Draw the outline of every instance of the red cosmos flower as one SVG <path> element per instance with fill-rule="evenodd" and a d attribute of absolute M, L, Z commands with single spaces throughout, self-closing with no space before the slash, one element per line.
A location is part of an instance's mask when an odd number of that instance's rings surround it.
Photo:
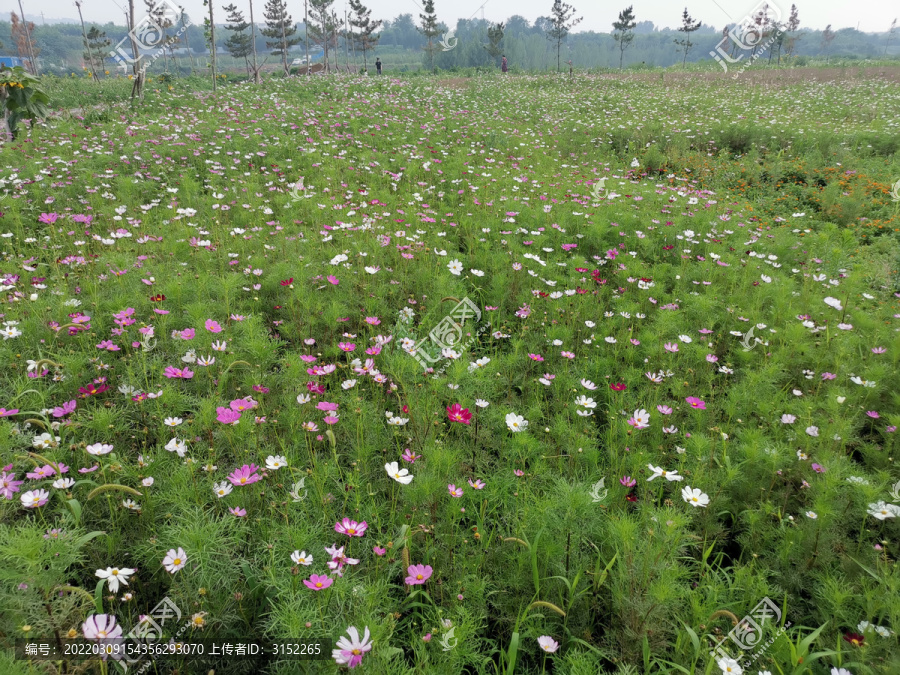
<path fill-rule="evenodd" d="M 614 384 L 610 384 L 610 389 L 614 391 L 623 391 L 627 389 L 627 385 L 623 383 L 612 383 Z"/>
<path fill-rule="evenodd" d="M 664 250 L 666 251 L 674 249 L 674 246 L 672 245 L 668 245 L 670 246 L 664 246 L 663 249 Z"/>
<path fill-rule="evenodd" d="M 291 278 L 287 279 L 289 280 L 280 281 L 280 285 L 283 286 L 288 286 L 293 283 L 294 280 L 292 276 Z"/>
<path fill-rule="evenodd" d="M 160 302 L 165 300 L 166 296 L 162 294 L 158 294 L 150 296 L 150 301 L 153 302 Z"/>
<path fill-rule="evenodd" d="M 858 647 L 862 646 L 865 640 L 864 636 L 856 633 L 848 632 L 843 637 L 843 639 L 853 646 Z"/>
<path fill-rule="evenodd" d="M 626 496 L 626 500 L 629 502 L 637 502 L 638 498 L 636 494 L 632 492 L 627 495 Z"/>
<path fill-rule="evenodd" d="M 459 403 L 456 403 L 446 408 L 448 415 L 448 417 L 451 421 L 460 422 L 467 425 L 471 423 L 472 415 L 468 408 L 463 409 Z"/>
<path fill-rule="evenodd" d="M 404 413 L 408 413 L 409 411 L 409 407 L 408 405 L 404 405 L 403 407 L 402 405 L 401 411 Z"/>

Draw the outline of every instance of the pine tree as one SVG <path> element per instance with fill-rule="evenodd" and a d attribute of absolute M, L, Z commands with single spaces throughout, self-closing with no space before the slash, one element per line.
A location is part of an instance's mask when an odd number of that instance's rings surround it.
<path fill-rule="evenodd" d="M 87 33 L 85 42 L 86 50 L 84 57 L 90 65 L 92 71 L 103 70 L 103 61 L 104 57 L 112 43 L 107 36 L 105 31 L 101 31 L 94 25 Z"/>
<path fill-rule="evenodd" d="M 500 45 L 504 36 L 505 24 L 502 23 L 488 25 L 488 36 L 489 44 L 483 46 L 494 60 L 501 58 L 503 52 Z"/>
<path fill-rule="evenodd" d="M 167 35 L 167 30 L 173 26 L 174 22 L 167 12 L 165 5 L 158 5 L 156 0 L 144 0 L 147 10 L 147 14 L 162 30 L 157 48 L 162 50 L 164 65 L 168 72 L 168 61 L 165 56 L 165 49 L 171 45 L 176 39 Z M 175 55 L 171 55 L 173 59 Z"/>
<path fill-rule="evenodd" d="M 552 15 L 549 19 L 549 27 L 546 33 L 546 38 L 552 42 L 556 42 L 557 50 L 557 72 L 560 72 L 560 53 L 562 41 L 565 39 L 571 29 L 582 21 L 583 17 L 573 19 L 576 10 L 571 6 L 559 0 L 555 0 L 551 10 Z"/>
<path fill-rule="evenodd" d="M 250 68 L 249 57 L 252 51 L 251 35 L 245 31 L 250 28 L 250 24 L 246 22 L 241 11 L 233 3 L 222 8 L 228 13 L 227 20 L 230 24 L 226 24 L 225 29 L 231 32 L 224 44 L 225 48 L 233 58 L 243 58 L 247 69 L 248 77 L 250 76 Z"/>
<path fill-rule="evenodd" d="M 782 51 L 786 42 L 793 48 L 793 39 L 788 37 L 788 33 L 793 33 L 799 28 L 800 22 L 798 12 L 796 5 L 792 5 L 790 15 L 787 22 L 776 27 L 779 31 L 776 41 L 778 52 L 778 57 L 777 64 L 780 65 Z"/>
<path fill-rule="evenodd" d="M 377 45 L 380 36 L 374 32 L 383 25 L 383 20 L 371 21 L 371 10 L 362 4 L 362 0 L 350 0 L 351 15 L 350 24 L 356 31 L 351 30 L 350 37 L 354 45 L 354 52 L 357 46 L 362 50 L 364 58 L 364 66 L 367 71 L 367 64 L 366 53 Z"/>
<path fill-rule="evenodd" d="M 427 39 L 427 43 L 424 49 L 429 54 L 431 70 L 434 73 L 434 52 L 438 49 L 434 44 L 434 38 L 441 34 L 436 15 L 433 0 L 426 0 L 424 7 L 424 14 L 419 15 L 421 22 L 421 27 L 417 27 L 417 31 L 424 35 Z"/>
<path fill-rule="evenodd" d="M 678 31 L 684 33 L 686 37 L 679 39 L 675 39 L 675 43 L 681 47 L 678 51 L 683 51 L 684 55 L 683 60 L 683 68 L 685 67 L 687 55 L 694 44 L 690 39 L 690 34 L 699 29 L 703 24 L 699 21 L 694 21 L 688 12 L 687 8 L 685 7 L 682 18 L 683 23 L 682 26 L 677 28 Z"/>
<path fill-rule="evenodd" d="M 637 25 L 633 11 L 633 6 L 630 6 L 619 13 L 618 21 L 613 23 L 614 32 L 613 36 L 615 41 L 618 43 L 620 51 L 620 70 L 623 66 L 624 52 L 634 39 L 634 29 Z"/>
<path fill-rule="evenodd" d="M 288 54 L 288 49 L 299 43 L 300 39 L 297 35 L 297 28 L 288 12 L 285 0 L 268 0 L 265 6 L 264 15 L 267 27 L 260 31 L 264 36 L 272 39 L 266 41 L 266 46 L 277 56 L 281 56 L 285 76 L 289 75 Z"/>

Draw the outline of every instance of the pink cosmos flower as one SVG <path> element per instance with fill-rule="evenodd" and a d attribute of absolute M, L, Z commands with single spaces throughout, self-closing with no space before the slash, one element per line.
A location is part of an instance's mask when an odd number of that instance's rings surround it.
<path fill-rule="evenodd" d="M 339 281 L 336 277 L 332 275 L 327 275 L 327 279 L 330 283 L 334 285 L 338 285 Z"/>
<path fill-rule="evenodd" d="M 713 354 L 709 354 L 706 356 L 706 360 L 710 363 L 715 363 L 718 361 L 718 357 Z"/>
<path fill-rule="evenodd" d="M 56 473 L 55 469 L 49 465 L 35 468 L 34 471 L 26 473 L 26 477 L 32 480 L 39 480 L 51 477 Z"/>
<path fill-rule="evenodd" d="M 247 511 L 240 507 L 232 507 L 228 510 L 233 515 L 237 517 L 244 517 L 247 515 Z"/>
<path fill-rule="evenodd" d="M 688 404 L 694 409 L 705 410 L 706 408 L 705 402 L 700 399 L 692 396 L 685 399 Z"/>
<path fill-rule="evenodd" d="M 386 549 L 378 546 L 377 545 L 373 547 L 373 552 L 380 557 L 385 555 L 386 551 Z"/>
<path fill-rule="evenodd" d="M 467 425 L 471 424 L 472 415 L 468 408 L 462 408 L 459 403 L 454 403 L 453 405 L 446 408 L 448 414 L 448 418 L 452 421 L 459 422 Z"/>
<path fill-rule="evenodd" d="M 363 537 L 368 527 L 366 521 L 358 522 L 345 517 L 341 521 L 336 523 L 334 527 L 335 531 L 350 536 Z"/>
<path fill-rule="evenodd" d="M 405 461 L 410 463 L 414 463 L 418 459 L 422 458 L 422 455 L 418 455 L 413 451 L 408 448 L 406 448 L 401 458 Z"/>
<path fill-rule="evenodd" d="M 346 352 L 350 352 L 354 351 L 356 347 L 356 343 L 344 342 L 339 342 L 339 347 L 342 351 Z"/>
<path fill-rule="evenodd" d="M 378 317 L 365 317 L 365 322 L 371 325 L 376 326 L 380 325 L 381 321 Z"/>
<path fill-rule="evenodd" d="M 822 380 L 832 380 L 836 379 L 836 375 L 832 373 L 828 372 L 823 372 L 821 376 Z"/>
<path fill-rule="evenodd" d="M 674 343 L 668 342 L 664 344 L 664 349 L 668 352 L 673 353 L 677 353 L 679 350 L 678 346 Z"/>
<path fill-rule="evenodd" d="M 636 485 L 636 480 L 629 476 L 625 476 L 620 478 L 620 482 L 623 486 L 628 487 L 632 487 Z"/>
<path fill-rule="evenodd" d="M 876 347 L 871 349 L 872 354 L 883 354 L 887 352 L 886 348 L 882 347 Z"/>
<path fill-rule="evenodd" d="M 480 490 L 487 486 L 485 483 L 479 479 L 476 479 L 474 482 L 469 478 L 468 483 L 473 489 Z"/>
<path fill-rule="evenodd" d="M 5 469 L 0 475 L 0 493 L 6 500 L 13 500 L 13 494 L 19 491 L 21 485 L 25 482 L 15 480 L 15 473 L 8 473 Z"/>
<path fill-rule="evenodd" d="M 205 327 L 207 331 L 214 333 L 220 333 L 223 329 L 219 323 L 211 319 L 207 319 L 205 322 Z"/>
<path fill-rule="evenodd" d="M 237 399 L 230 402 L 230 408 L 235 411 L 240 412 L 258 407 L 258 403 L 251 398 L 243 398 L 241 399 Z"/>
<path fill-rule="evenodd" d="M 664 405 L 657 405 L 657 409 L 661 414 L 666 415 L 670 415 L 673 411 L 671 407 Z"/>
<path fill-rule="evenodd" d="M 240 468 L 235 470 L 227 476 L 228 480 L 235 486 L 242 486 L 251 484 L 261 480 L 261 476 L 255 473 L 261 468 L 252 463 L 249 465 L 244 465 Z"/>
<path fill-rule="evenodd" d="M 542 356 L 538 354 L 530 353 L 527 355 L 533 360 L 537 362 L 541 362 L 544 360 Z"/>
<path fill-rule="evenodd" d="M 431 566 L 418 564 L 420 565 L 412 565 L 407 568 L 408 575 L 405 580 L 406 585 L 418 585 L 425 584 L 428 579 L 432 576 L 433 570 Z"/>
<path fill-rule="evenodd" d="M 230 408 L 222 407 L 217 407 L 217 421 L 224 424 L 231 425 L 237 425 L 241 417 L 241 413 Z"/>
<path fill-rule="evenodd" d="M 516 469 L 515 471 L 514 469 L 514 475 L 517 475 L 515 476 L 520 477 L 524 475 L 524 472 L 521 470 Z"/>
<path fill-rule="evenodd" d="M 453 497 L 457 498 L 461 497 L 464 493 L 462 489 L 458 488 L 453 484 L 449 484 L 448 487 L 449 494 Z"/>
<path fill-rule="evenodd" d="M 339 417 L 330 415 L 323 418 L 323 422 L 330 425 L 336 424 L 339 420 Z"/>
<path fill-rule="evenodd" d="M 195 373 L 187 368 L 179 369 L 171 366 L 167 366 L 164 371 L 165 378 L 174 379 L 191 379 Z"/>
<path fill-rule="evenodd" d="M 309 588 L 314 591 L 319 591 L 327 589 L 329 587 L 334 583 L 333 579 L 325 575 L 319 575 L 313 574 L 308 580 L 304 580 L 303 583 Z"/>
<path fill-rule="evenodd" d="M 19 412 L 19 409 L 15 409 L 7 410 L 4 408 L 0 408 L 0 418 L 9 416 L 14 415 Z"/>
<path fill-rule="evenodd" d="M 867 411 L 866 413 L 870 418 L 877 419 L 880 417 L 879 413 L 875 411 Z"/>
<path fill-rule="evenodd" d="M 357 629 L 353 625 L 346 630 L 350 640 L 342 636 L 336 643 L 337 648 L 332 650 L 332 657 L 338 665 L 346 665 L 350 670 L 361 664 L 364 655 L 372 649 L 372 644 L 370 640 L 370 631 L 366 626 L 361 640 Z"/>
<path fill-rule="evenodd" d="M 321 401 L 316 405 L 316 409 L 327 412 L 332 412 L 338 410 L 340 404 L 325 401 Z"/>
<path fill-rule="evenodd" d="M 51 413 L 53 417 L 58 418 L 62 417 L 75 411 L 78 403 L 74 399 L 65 403 L 61 406 L 53 408 Z"/>

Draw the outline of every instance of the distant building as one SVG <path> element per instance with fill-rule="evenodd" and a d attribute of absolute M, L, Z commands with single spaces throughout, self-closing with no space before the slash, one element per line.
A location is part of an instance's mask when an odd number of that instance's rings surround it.
<path fill-rule="evenodd" d="M 26 60 L 19 57 L 7 56 L 0 56 L 0 66 L 5 66 L 11 68 L 16 67 L 20 67 L 25 68 L 25 62 Z"/>

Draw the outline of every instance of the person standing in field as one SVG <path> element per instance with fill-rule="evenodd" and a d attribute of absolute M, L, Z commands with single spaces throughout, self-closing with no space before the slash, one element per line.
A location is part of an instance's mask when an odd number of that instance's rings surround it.
<path fill-rule="evenodd" d="M 380 61 L 380 57 L 376 59 L 376 63 L 375 63 L 377 75 L 381 75 L 382 73 L 382 62 Z"/>
<path fill-rule="evenodd" d="M 508 68 L 507 59 L 504 54 L 502 57 L 501 66 L 501 71 L 504 73 L 508 73 Z"/>

